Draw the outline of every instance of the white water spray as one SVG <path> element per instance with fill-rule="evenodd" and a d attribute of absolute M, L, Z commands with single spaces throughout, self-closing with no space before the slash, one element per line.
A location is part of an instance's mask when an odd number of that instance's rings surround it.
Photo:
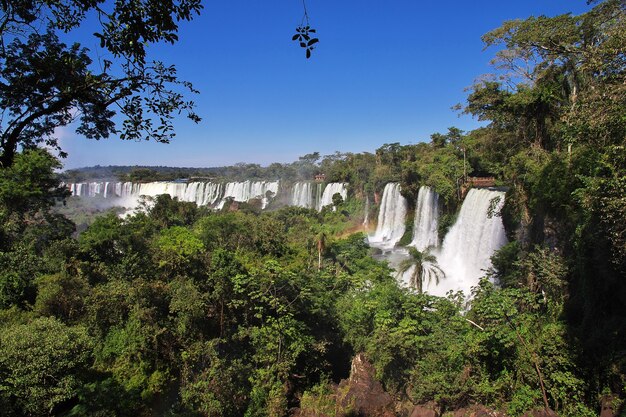
<path fill-rule="evenodd" d="M 391 249 L 400 241 L 405 231 L 405 223 L 407 207 L 406 199 L 400 194 L 400 185 L 397 183 L 388 183 L 384 189 L 383 196 L 380 207 L 376 231 L 373 235 L 369 237 L 369 242 L 374 246 L 386 249 Z"/>
<path fill-rule="evenodd" d="M 442 247 L 441 252 L 437 254 L 438 263 L 445 275 L 438 285 L 428 285 L 423 288 L 432 295 L 444 296 L 450 290 L 456 291 L 462 290 L 466 296 L 470 295 L 471 287 L 476 286 L 491 264 L 490 258 L 494 252 L 507 242 L 501 218 L 497 215 L 504 204 L 504 192 L 481 189 L 471 189 L 464 200 L 456 222 L 451 228 L 445 238 Z"/>
<path fill-rule="evenodd" d="M 430 187 L 423 186 L 419 189 L 416 207 L 412 242 L 409 244 L 418 250 L 423 251 L 429 248 L 438 246 L 438 205 L 439 195 Z"/>

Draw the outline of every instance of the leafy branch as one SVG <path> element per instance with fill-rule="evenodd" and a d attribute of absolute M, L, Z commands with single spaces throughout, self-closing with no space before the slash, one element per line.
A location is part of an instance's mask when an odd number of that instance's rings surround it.
<path fill-rule="evenodd" d="M 308 13 L 306 7 L 305 1 L 303 0 L 304 13 L 300 25 L 296 27 L 296 33 L 292 36 L 292 41 L 298 41 L 300 46 L 306 50 L 306 59 L 310 58 L 312 50 L 316 48 L 314 45 L 318 43 L 319 39 L 311 35 L 312 33 L 316 33 L 316 29 L 315 29 L 310 26 Z"/>

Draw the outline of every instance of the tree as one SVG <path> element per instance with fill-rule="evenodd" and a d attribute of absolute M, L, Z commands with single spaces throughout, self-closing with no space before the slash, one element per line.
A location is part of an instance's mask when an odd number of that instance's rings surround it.
<path fill-rule="evenodd" d="M 607 0 L 599 3 L 589 12 L 576 16 L 569 13 L 552 17 L 542 16 L 510 21 L 483 36 L 486 46 L 497 46 L 501 48 L 493 61 L 501 81 L 488 80 L 478 83 L 468 98 L 467 112 L 492 122 L 492 126 L 517 131 L 519 137 L 527 144 L 546 149 L 553 149 L 564 143 L 586 142 L 598 145 L 621 144 L 626 132 L 626 124 L 623 118 L 626 100 L 624 49 L 626 42 L 626 7 L 623 0 Z"/>
<path fill-rule="evenodd" d="M 338 207 L 340 205 L 344 202 L 342 195 L 339 193 L 335 193 L 332 197 L 332 203 L 334 207 Z"/>
<path fill-rule="evenodd" d="M 0 386 L 0 404 L 8 415 L 20 415 L 47 416 L 53 414 L 53 410 L 60 411 L 69 407 L 76 398 L 85 378 L 92 355 L 92 342 L 85 329 L 78 327 L 68 327 L 53 318 L 39 318 L 29 323 L 11 326 L 3 329 L 0 335 Z"/>
<path fill-rule="evenodd" d="M 328 240 L 328 236 L 326 232 L 327 231 L 321 230 L 317 235 L 315 239 L 316 241 L 316 245 L 318 253 L 318 270 L 321 270 L 322 260 L 322 254 L 326 247 Z"/>
<path fill-rule="evenodd" d="M 420 251 L 413 247 L 409 247 L 409 254 L 410 257 L 402 262 L 399 268 L 399 273 L 403 274 L 411 269 L 410 285 L 418 290 L 419 294 L 423 292 L 424 279 L 428 279 L 428 283 L 434 278 L 437 284 L 444 275 L 443 271 L 441 269 L 437 264 L 436 257 L 427 251 Z"/>
<path fill-rule="evenodd" d="M 0 136 L 0 167 L 6 168 L 13 164 L 18 148 L 32 148 L 41 144 L 60 150 L 55 130 L 78 120 L 76 132 L 88 138 L 101 139 L 117 133 L 121 139 L 135 140 L 150 139 L 166 143 L 173 137 L 172 118 L 184 110 L 189 118 L 197 122 L 199 118 L 193 111 L 194 102 L 185 100 L 182 91 L 196 92 L 190 83 L 177 78 L 175 67 L 157 61 L 147 62 L 146 49 L 149 44 L 163 41 L 173 43 L 177 40 L 178 21 L 192 19 L 202 8 L 200 0 L 162 1 L 137 0 L 112 2 L 80 0 L 51 1 L 47 0 L 28 0 L 19 2 L 5 1 L 0 3 L 0 105 L 1 109 Z M 100 46 L 113 56 L 113 60 L 94 61 L 92 57 L 101 55 L 75 43 L 69 46 L 59 40 L 59 34 L 68 33 L 85 23 L 88 18 L 97 18 L 101 26 L 94 36 L 100 40 Z M 122 129 L 118 128 L 112 118 L 116 113 L 116 107 L 123 116 Z"/>

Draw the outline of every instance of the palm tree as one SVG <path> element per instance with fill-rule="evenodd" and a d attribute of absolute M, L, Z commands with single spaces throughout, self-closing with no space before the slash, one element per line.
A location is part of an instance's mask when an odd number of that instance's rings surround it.
<path fill-rule="evenodd" d="M 398 273 L 403 274 L 412 268 L 413 268 L 408 285 L 417 289 L 419 293 L 423 293 L 423 285 L 425 278 L 430 282 L 434 277 L 436 284 L 438 284 L 441 278 L 445 277 L 444 273 L 437 263 L 436 257 L 427 250 L 423 251 L 420 251 L 413 247 L 409 247 L 409 258 L 405 260 L 400 264 Z"/>
<path fill-rule="evenodd" d="M 322 254 L 326 247 L 328 237 L 325 231 L 320 231 L 316 237 L 316 243 L 318 251 L 318 270 L 321 270 Z"/>

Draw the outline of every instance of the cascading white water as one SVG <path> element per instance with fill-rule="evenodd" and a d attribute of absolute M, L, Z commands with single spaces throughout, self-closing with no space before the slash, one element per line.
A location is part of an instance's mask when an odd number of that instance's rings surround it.
<path fill-rule="evenodd" d="M 293 206 L 308 208 L 313 208 L 314 206 L 312 183 L 310 182 L 296 182 L 293 186 L 291 204 Z"/>
<path fill-rule="evenodd" d="M 204 186 L 202 202 L 201 201 L 200 205 L 206 205 L 213 206 L 219 199 L 221 195 L 222 189 L 222 185 L 218 183 L 205 183 Z"/>
<path fill-rule="evenodd" d="M 242 202 L 246 202 L 254 198 L 262 198 L 262 208 L 265 208 L 268 202 L 266 195 L 268 191 L 276 195 L 278 191 L 279 182 L 255 181 L 245 181 L 243 182 L 231 182 L 226 184 L 224 194 L 217 208 L 221 209 L 224 205 L 227 198 L 231 198 L 235 201 Z"/>
<path fill-rule="evenodd" d="M 364 210 L 364 217 L 363 226 L 367 228 L 369 225 L 369 208 L 370 210 L 369 196 L 366 195 L 365 205 Z"/>
<path fill-rule="evenodd" d="M 405 225 L 407 206 L 406 199 L 400 194 L 400 185 L 397 183 L 389 183 L 385 186 L 379 212 L 376 232 L 368 238 L 370 243 L 375 246 L 387 249 L 393 248 L 401 239 L 405 231 Z"/>
<path fill-rule="evenodd" d="M 347 195 L 347 183 L 328 183 L 324 189 L 323 193 L 319 199 L 318 197 L 318 211 L 321 211 L 322 208 L 333 204 L 332 198 L 334 194 L 339 193 L 345 202 Z M 318 188 L 319 191 L 322 188 Z"/>
<path fill-rule="evenodd" d="M 106 199 L 122 199 L 125 206 L 136 206 L 138 197 L 143 195 L 153 197 L 163 194 L 169 194 L 172 198 L 176 198 L 181 201 L 194 202 L 199 205 L 214 205 L 220 198 L 222 189 L 221 184 L 215 183 L 194 182 L 186 183 L 161 181 L 159 182 L 141 183 L 123 182 L 106 182 L 72 183 L 66 185 L 73 196 L 86 197 L 93 197 L 100 196 Z"/>
<path fill-rule="evenodd" d="M 321 208 L 320 205 L 322 196 L 323 188 L 321 183 L 318 183 L 316 187 L 316 193 L 315 197 L 314 206 L 318 211 L 322 209 Z"/>
<path fill-rule="evenodd" d="M 418 250 L 423 251 L 429 248 L 438 246 L 438 203 L 439 195 L 430 187 L 423 186 L 419 189 L 416 207 L 412 242 L 409 244 Z"/>
<path fill-rule="evenodd" d="M 494 252 L 507 242 L 503 225 L 500 216 L 490 214 L 499 213 L 504 201 L 505 193 L 501 192 L 482 189 L 470 189 L 463 203 L 457 219 L 444 239 L 441 250 L 437 255 L 438 264 L 446 276 L 440 280 L 439 285 L 425 283 L 424 289 L 432 295 L 443 296 L 450 290 L 455 291 L 462 290 L 466 296 L 470 295 L 471 287 L 476 286 L 480 278 L 484 275 L 484 271 L 491 266 L 490 258 Z"/>

